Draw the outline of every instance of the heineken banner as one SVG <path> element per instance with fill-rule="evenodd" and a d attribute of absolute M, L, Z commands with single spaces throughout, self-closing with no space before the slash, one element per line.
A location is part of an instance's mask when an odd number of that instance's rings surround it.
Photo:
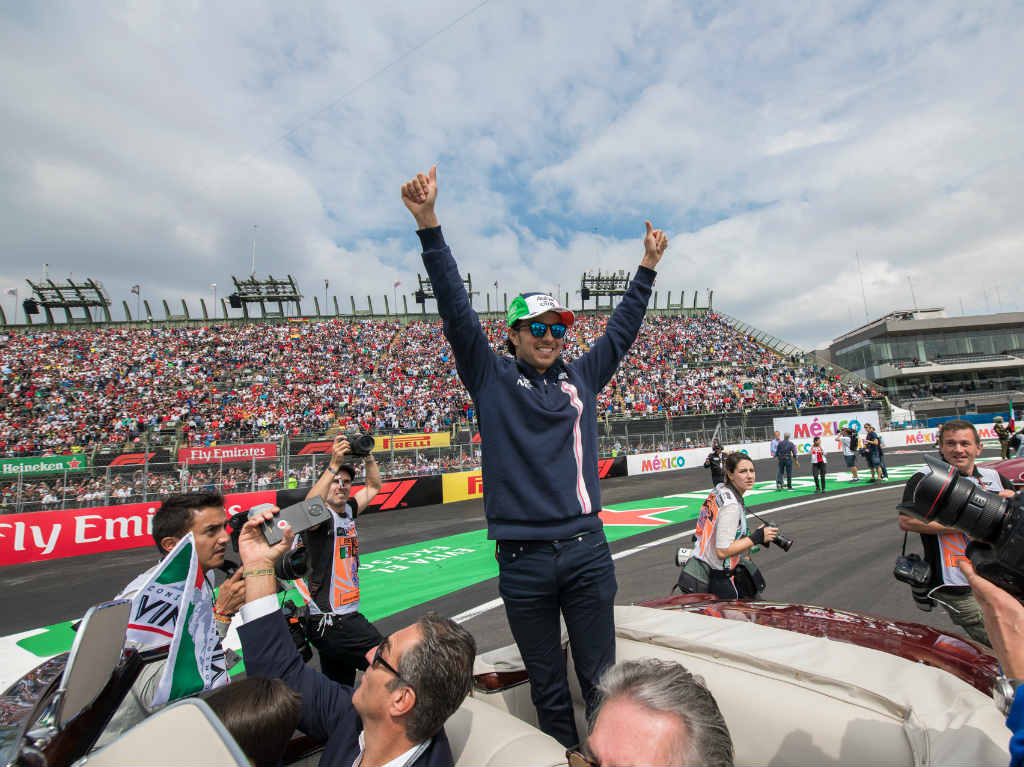
<path fill-rule="evenodd" d="M 82 471 L 88 467 L 88 461 L 84 455 L 55 455 L 53 456 L 24 458 L 0 459 L 0 477 L 7 478 L 16 478 L 19 474 L 27 476 Z"/>

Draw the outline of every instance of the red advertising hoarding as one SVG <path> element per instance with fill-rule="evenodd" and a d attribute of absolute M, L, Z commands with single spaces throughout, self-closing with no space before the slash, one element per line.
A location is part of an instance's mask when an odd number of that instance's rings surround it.
<path fill-rule="evenodd" d="M 178 462 L 182 464 L 199 464 L 241 462 L 278 458 L 278 447 L 276 443 L 255 443 L 253 444 L 219 445 L 207 447 L 197 447 L 183 448 L 178 451 Z"/>
<path fill-rule="evenodd" d="M 154 545 L 151 530 L 151 518 L 161 504 L 153 502 L 57 511 L 47 511 L 0 515 L 0 567 L 10 565 L 144 547 Z M 276 491 L 258 491 L 226 495 L 226 505 L 229 513 L 235 513 L 261 503 L 275 503 Z"/>

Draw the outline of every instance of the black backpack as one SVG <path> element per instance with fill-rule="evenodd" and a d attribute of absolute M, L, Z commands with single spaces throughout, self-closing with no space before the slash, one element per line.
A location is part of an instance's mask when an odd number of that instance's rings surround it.
<path fill-rule="evenodd" d="M 859 440 L 856 434 L 851 434 L 850 441 L 850 449 L 855 452 L 857 451 L 859 444 Z"/>

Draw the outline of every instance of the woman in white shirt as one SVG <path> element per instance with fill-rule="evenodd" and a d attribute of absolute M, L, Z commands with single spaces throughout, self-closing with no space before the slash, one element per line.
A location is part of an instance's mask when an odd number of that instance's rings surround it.
<path fill-rule="evenodd" d="M 743 501 L 743 495 L 755 485 L 756 473 L 753 461 L 745 454 L 737 452 L 728 455 L 725 461 L 726 481 L 715 488 L 702 507 L 696 530 L 696 551 L 694 556 L 706 564 L 710 570 L 708 588 L 711 593 L 721 598 L 734 599 L 739 597 L 732 572 L 743 555 L 757 545 L 763 545 L 775 539 L 778 533 L 777 527 L 763 526 L 749 534 L 747 524 L 747 511 Z"/>

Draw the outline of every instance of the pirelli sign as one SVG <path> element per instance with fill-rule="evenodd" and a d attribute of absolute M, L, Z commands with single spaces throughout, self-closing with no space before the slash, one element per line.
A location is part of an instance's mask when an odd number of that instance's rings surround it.
<path fill-rule="evenodd" d="M 443 503 L 450 503 L 483 497 L 483 486 L 481 470 L 447 473 L 442 475 L 443 489 Z"/>
<path fill-rule="evenodd" d="M 411 434 L 387 435 L 375 436 L 375 451 L 382 452 L 418 450 L 428 448 L 447 447 L 451 445 L 450 435 L 446 433 L 413 433 Z M 297 449 L 296 455 L 325 454 L 331 452 L 332 440 L 321 440 L 305 443 L 292 442 L 292 450 Z"/>

